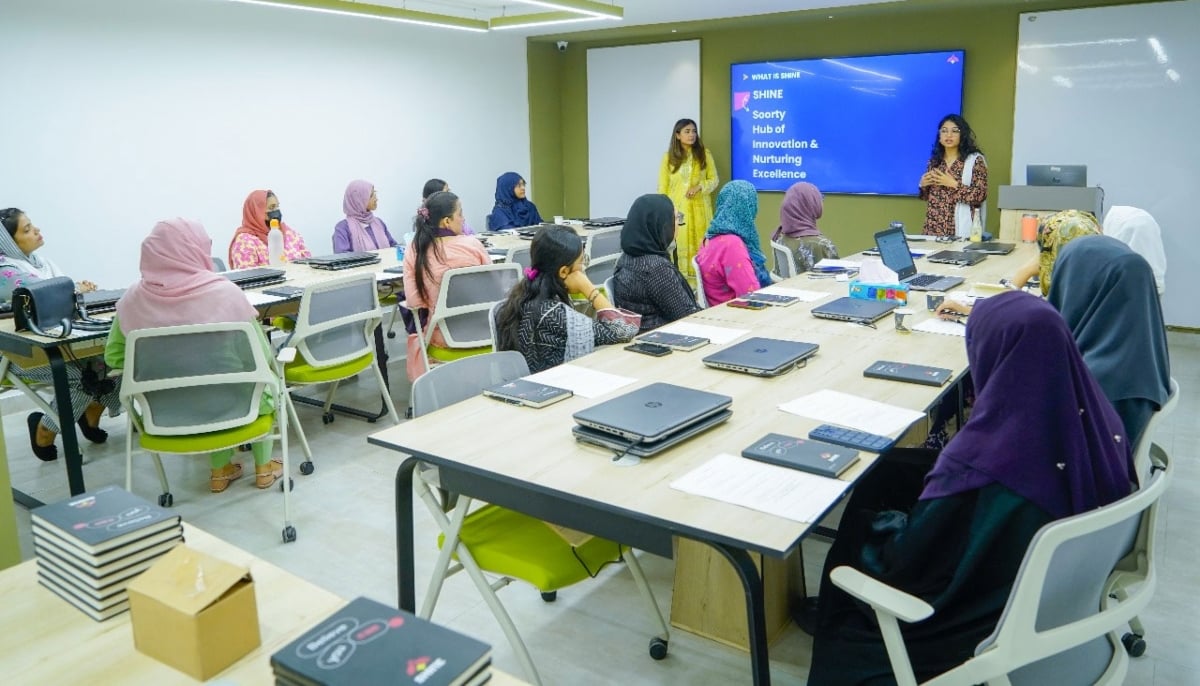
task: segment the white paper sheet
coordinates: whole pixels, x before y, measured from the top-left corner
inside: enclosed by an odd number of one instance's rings
[[[835,268],[858,269],[861,267],[861,262],[853,260],[825,258],[815,264],[814,267],[827,268]]]
[[[562,364],[542,372],[523,377],[528,380],[570,390],[576,395],[586,398],[595,398],[635,382],[635,378],[610,374],[570,364]]]
[[[673,489],[766,513],[799,522],[813,522],[838,499],[848,486],[848,482],[755,461],[723,453],[671,483]]]
[[[696,336],[709,339],[713,344],[722,345],[733,341],[749,333],[750,330],[713,326],[682,321],[677,321],[658,329],[664,332],[682,335]]]
[[[896,272],[884,265],[880,258],[872,258],[868,257],[862,261],[862,264],[859,272],[858,279],[864,283],[885,284],[894,284],[899,283],[899,278]]]
[[[761,293],[777,295],[797,298],[800,302],[815,302],[831,296],[829,293],[776,286],[772,285],[758,290],[757,292]]]
[[[282,302],[283,298],[266,294],[260,291],[244,291],[245,296],[252,306],[257,307],[268,304]]]
[[[956,336],[965,338],[965,324],[944,320],[936,317],[932,317],[914,326],[913,330],[918,332],[931,333]]]
[[[880,435],[891,435],[899,433],[924,416],[923,412],[903,408],[832,390],[821,390],[780,405],[780,410],[826,423],[834,424]]]

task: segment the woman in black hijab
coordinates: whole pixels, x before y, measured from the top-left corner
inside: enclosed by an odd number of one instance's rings
[[[638,198],[631,207],[621,233],[622,253],[614,270],[612,298],[616,306],[642,315],[641,331],[652,330],[700,310],[694,292],[669,257],[668,250],[674,238],[677,225],[674,205],[666,195],[648,194]]]

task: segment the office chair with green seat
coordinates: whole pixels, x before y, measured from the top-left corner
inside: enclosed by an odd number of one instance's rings
[[[537,587],[545,601],[555,600],[557,590],[590,578],[606,563],[624,559],[661,632],[650,641],[650,656],[662,660],[668,652],[669,630],[632,549],[612,541],[562,530],[530,516],[488,503],[471,512],[472,499],[445,494],[440,488],[437,469],[431,465],[423,465],[414,471],[414,488],[440,528],[439,545],[441,549],[419,616],[431,618],[446,577],[465,570],[502,628],[531,682],[542,683],[524,642],[494,591],[518,579]],[[416,380],[411,391],[414,415],[419,417],[479,394],[482,389],[528,375],[528,366],[519,352],[507,351],[473,356],[439,366]],[[498,581],[489,584],[484,571],[502,576]]]
[[[238,322],[143,329],[131,332],[127,338],[125,368],[120,387],[120,398],[127,417],[126,448],[126,490],[132,491],[133,445],[135,428],[140,447],[152,456],[162,490],[158,503],[166,508],[174,504],[160,454],[207,454],[266,439],[280,439],[284,476],[290,475],[286,413],[280,399],[285,389],[268,353],[269,345],[255,322]],[[292,542],[297,538],[290,516],[290,477],[279,483],[284,493],[283,542]],[[274,398],[273,411],[261,415],[264,393]]]
[[[519,264],[502,263],[452,269],[446,271],[443,277],[433,315],[423,325],[419,311],[414,313],[424,369],[428,372],[435,363],[443,363],[492,351],[490,313],[493,306],[506,298],[509,291],[525,275]],[[432,345],[431,341],[434,331],[440,331],[445,345]]]
[[[284,381],[289,393],[286,397],[287,406],[307,460],[301,466],[301,472],[306,475],[313,471],[312,454],[290,394],[291,388],[317,384],[330,384],[323,409],[323,423],[333,422],[331,408],[338,383],[370,368],[377,382],[384,405],[395,424],[400,420],[375,355],[374,329],[380,324],[382,318],[374,273],[347,276],[307,286],[301,298],[295,329],[285,341],[285,345],[296,349],[296,358],[283,367]]]

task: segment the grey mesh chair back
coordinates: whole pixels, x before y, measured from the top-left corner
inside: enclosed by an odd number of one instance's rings
[[[623,226],[617,226],[588,232],[586,236],[585,249],[585,255],[590,265],[603,257],[619,256],[621,252],[620,237]]]
[[[438,328],[449,348],[480,347],[489,345],[491,340],[490,310],[494,304],[505,299],[509,291],[524,276],[521,265],[505,263],[447,270],[443,278],[435,311],[426,327],[430,332]]]
[[[770,245],[772,252],[774,263],[773,273],[781,279],[791,278],[797,275],[798,271],[795,260],[791,250],[786,246],[775,241],[771,241]]]
[[[127,339],[126,370],[122,380],[120,394],[128,409],[134,409],[145,432],[152,435],[184,435],[217,431],[242,426],[257,419],[263,389],[277,380],[253,322],[195,325],[138,330],[131,333]]]
[[[483,389],[528,375],[529,369],[523,355],[514,351],[503,351],[467,357],[437,366],[413,382],[411,400],[414,417],[419,417],[478,395]]]
[[[589,279],[593,284],[602,283],[613,276],[617,261],[621,255],[615,254],[598,258],[594,258],[590,260],[584,270]]]
[[[529,246],[518,246],[510,249],[507,257],[506,262],[520,265],[523,269],[531,266],[531,255]]]
[[[302,297],[295,331],[289,344],[296,347],[306,362],[315,367],[329,367],[356,359],[374,351],[373,330],[382,319],[374,274],[358,274],[319,283],[307,287]]]

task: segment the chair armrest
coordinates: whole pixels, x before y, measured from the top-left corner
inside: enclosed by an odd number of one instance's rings
[[[919,621],[927,618],[934,613],[934,608],[919,598],[898,590],[870,577],[856,569],[848,566],[840,566],[830,572],[830,580],[837,586],[856,598],[871,605],[877,612],[881,611],[908,623]]]
[[[296,359],[297,349],[294,347],[289,346],[280,349],[277,355],[276,360],[281,363],[286,364],[292,363]]]

